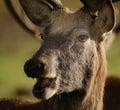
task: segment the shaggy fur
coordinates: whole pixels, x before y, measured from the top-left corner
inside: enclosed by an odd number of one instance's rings
[[[81,98],[80,98],[82,94],[84,95],[84,94],[79,92],[80,91],[73,91],[75,92],[60,94],[62,95],[57,95],[46,101],[38,102],[31,102],[23,100],[17,99],[0,99],[0,110],[50,110],[48,109],[55,110],[80,110],[78,109],[73,109],[76,108],[79,106],[80,106]],[[120,110],[120,94],[119,96],[120,90],[120,78],[116,77],[112,77],[114,76],[110,77],[107,77],[105,89],[104,100],[104,105],[103,110]],[[67,105],[69,106],[66,106]]]
[[[55,1],[49,3],[54,6],[53,7],[40,0],[19,0],[22,7],[29,18],[32,22],[38,25],[41,30],[39,31],[43,37],[43,41],[40,48],[36,54],[29,60],[25,64],[24,68],[25,72],[28,77],[36,78],[36,83],[33,88],[33,95],[38,98],[43,99],[42,103],[33,104],[29,104],[29,103],[25,105],[18,100],[8,100],[8,102],[3,100],[0,102],[2,110],[7,109],[15,110],[24,109],[31,109],[33,110],[37,108],[41,110],[49,110],[47,109],[56,110],[103,110],[103,97],[106,73],[106,57],[105,42],[106,38],[109,38],[114,28],[115,24],[115,18],[116,18],[113,5],[110,0],[106,0],[105,2],[95,1],[88,0],[87,2],[80,0],[84,3],[84,7],[83,7],[75,12],[68,11],[67,8],[63,7],[62,4],[55,10],[53,8],[57,8],[53,4],[57,2],[57,6],[59,6],[59,2]],[[98,2],[102,3],[100,6]],[[94,2],[97,5],[93,5]]]

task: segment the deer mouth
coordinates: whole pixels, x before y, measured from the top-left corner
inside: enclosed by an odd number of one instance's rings
[[[34,96],[37,98],[45,99],[50,96],[46,96],[47,90],[48,89],[53,89],[54,90],[56,86],[56,77],[54,78],[41,78],[37,79],[37,81],[33,88],[33,92],[32,90]],[[51,92],[51,94],[52,94],[52,93]]]

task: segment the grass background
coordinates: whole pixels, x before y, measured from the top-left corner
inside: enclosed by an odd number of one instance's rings
[[[0,98],[17,97],[25,98],[30,99],[34,99],[34,98],[31,93],[31,89],[35,81],[35,80],[29,78],[28,79],[24,73],[23,68],[25,61],[28,59],[39,49],[40,45],[40,41],[36,40],[33,36],[28,33],[23,29],[19,25],[11,16],[7,10],[4,4],[3,0],[0,0]],[[107,56],[108,60],[108,75],[115,75],[119,76],[120,74],[120,46],[119,48],[120,42],[120,35],[118,35],[113,44],[111,48],[108,52]],[[70,7],[73,11],[82,5],[79,2],[79,0],[75,2],[72,0],[61,0],[64,1],[64,4]],[[16,94],[17,89],[22,89],[25,88],[31,94],[27,95],[19,96]]]

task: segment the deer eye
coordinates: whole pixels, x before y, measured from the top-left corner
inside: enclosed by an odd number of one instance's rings
[[[88,38],[88,36],[86,35],[79,35],[78,37],[78,41],[83,42],[85,42]]]
[[[43,41],[45,37],[44,38],[44,34],[40,34],[40,37]]]

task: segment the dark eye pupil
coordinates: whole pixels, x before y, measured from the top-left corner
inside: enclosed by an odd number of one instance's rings
[[[40,34],[41,39],[44,39],[44,35],[42,34]]]
[[[78,35],[78,40],[81,42],[85,42],[86,41],[88,37],[85,35],[80,35],[79,37]]]

